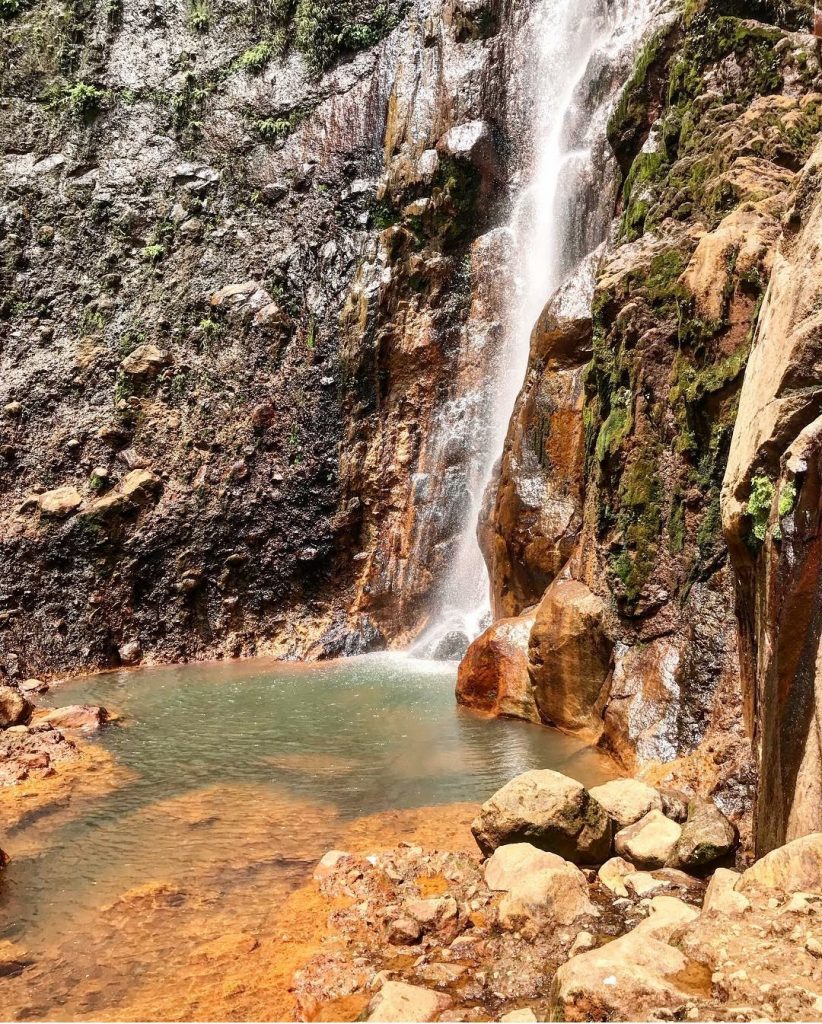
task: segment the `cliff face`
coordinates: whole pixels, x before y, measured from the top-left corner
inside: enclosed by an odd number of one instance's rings
[[[332,6],[305,0],[235,6],[198,0],[185,6],[39,1],[0,5],[2,44],[9,57],[2,73],[3,203],[0,218],[3,288],[0,312],[0,664],[8,676],[44,674],[135,662],[271,652],[290,656],[354,653],[413,631],[463,525],[469,449],[432,453],[434,423],[470,380],[485,376],[499,321],[490,288],[503,253],[492,231],[495,203],[521,159],[511,129],[524,100],[508,52],[532,7],[464,0],[374,7],[351,0]]]
[[[590,735],[617,756],[629,769],[712,793],[727,811],[740,816],[751,801],[754,777],[749,734],[761,735],[763,775],[777,764],[774,798],[790,805],[797,777],[811,799],[819,727],[812,680],[820,633],[814,604],[775,642],[779,619],[792,616],[784,595],[817,587],[818,495],[814,488],[819,342],[812,330],[815,292],[793,282],[789,314],[782,298],[797,261],[809,274],[817,259],[809,201],[815,163],[800,175],[816,145],[822,110],[819,43],[800,29],[811,24],[808,8],[717,2],[689,6],[681,21],[650,40],[608,128],[626,179],[614,239],[592,272],[586,265],[551,302],[534,330],[530,366],[481,528],[498,615],[515,616],[536,605],[528,652],[529,683],[541,720]],[[750,487],[766,464],[771,495],[801,491],[790,474],[806,475],[809,510],[797,524],[796,552],[770,537],[753,554],[743,541],[750,529]],[[725,533],[736,542],[730,564],[719,499],[734,435],[730,490],[735,494],[737,518],[726,508]],[[784,320],[770,346],[787,365],[762,372],[759,354],[779,308]],[[789,393],[768,421],[757,410],[781,389]],[[795,357],[784,350],[785,330],[795,333]],[[736,608],[737,583],[742,621],[743,673]],[[757,323],[760,336],[745,375]],[[801,738],[788,722],[802,720]],[[765,299],[775,262],[779,271]]]

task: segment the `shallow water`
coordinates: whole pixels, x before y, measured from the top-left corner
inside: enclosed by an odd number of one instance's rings
[[[23,945],[35,962],[21,977],[6,983],[11,1016],[24,1017],[163,1014],[164,1010],[145,1000],[128,1009],[136,979],[166,986],[169,971],[186,972],[194,943],[240,929],[259,934],[269,927],[276,904],[306,878],[318,856],[339,842],[355,819],[411,808],[481,801],[516,774],[534,767],[554,767],[591,785],[609,776],[609,763],[571,738],[524,722],[485,720],[454,706],[454,665],[383,655],[312,666],[260,661],[196,665],[100,675],[55,688],[48,696],[48,704],[100,703],[122,715],[121,722],[104,730],[99,741],[129,773],[125,785],[68,815],[63,811],[50,829],[37,821],[3,839],[13,858],[0,889],[0,935]],[[231,1017],[231,1003],[204,1006],[201,1015]],[[166,1012],[198,1014],[190,1003]],[[367,840],[369,822],[364,822],[358,834]],[[257,1012],[245,1004],[239,1016]]]

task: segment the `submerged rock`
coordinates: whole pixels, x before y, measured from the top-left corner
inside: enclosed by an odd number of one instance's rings
[[[37,711],[36,716],[37,724],[47,724],[59,729],[76,730],[86,733],[96,732],[110,720],[109,714],[106,709],[100,706],[88,705],[70,705],[53,709]]]
[[[581,784],[557,772],[549,770],[538,770],[525,773],[512,780],[485,803],[472,825],[472,831],[482,852],[488,855],[504,844],[526,842],[578,864],[596,864],[606,859],[611,849],[611,823],[608,815]]]

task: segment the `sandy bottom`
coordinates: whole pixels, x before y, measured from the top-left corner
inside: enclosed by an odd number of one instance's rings
[[[133,827],[144,835],[145,864],[139,866],[147,882],[99,903],[79,923],[76,914],[62,938],[59,920],[48,927],[50,937],[27,948],[18,942],[5,955],[24,968],[2,979],[2,1017],[19,1020],[295,1020],[295,1005],[290,989],[294,971],[315,954],[336,948],[326,928],[331,908],[311,880],[312,868],[327,849],[329,832],[336,834],[335,847],[365,854],[405,842],[476,852],[469,826],[477,805],[458,804],[376,814],[350,822],[336,821],[332,807],[300,801],[256,787],[231,784],[205,788],[147,806],[133,815]],[[355,1020],[363,1008],[357,999],[349,1005],[320,1008],[316,1019]],[[210,853],[192,861],[190,852],[203,849],[203,832],[216,837]],[[151,851],[154,846],[164,854],[152,865]],[[177,858],[166,855],[172,848],[180,851]],[[111,890],[103,877],[100,892]]]

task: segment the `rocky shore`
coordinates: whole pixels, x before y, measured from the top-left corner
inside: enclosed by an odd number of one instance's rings
[[[332,850],[319,862],[314,877],[328,912],[327,948],[296,972],[293,985],[298,1020],[365,1019],[373,1021],[704,1020],[818,1020],[822,1010],[822,834],[812,834],[781,847],[740,872],[734,869],[736,830],[712,802],[689,802],[679,793],[659,791],[633,780],[618,780],[589,790],[552,771],[532,771],[514,779],[484,804],[470,828],[484,857],[406,844],[367,856]]]

